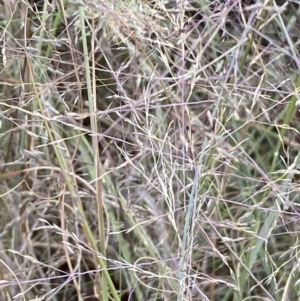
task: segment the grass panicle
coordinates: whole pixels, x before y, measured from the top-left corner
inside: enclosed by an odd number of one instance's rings
[[[0,8],[0,300],[99,301],[139,301],[186,300],[227,301],[262,300],[283,301],[299,299],[298,231],[299,197],[299,94],[300,84],[299,67],[300,6],[297,1],[161,1],[115,1],[99,0],[19,1],[1,0]]]

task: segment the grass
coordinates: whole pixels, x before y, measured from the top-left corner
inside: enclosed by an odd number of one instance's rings
[[[0,6],[1,65],[0,74],[0,300],[35,300],[142,301],[146,300],[275,301],[297,300],[300,294],[298,265],[299,149],[298,103],[300,84],[298,54],[300,9],[296,2],[272,1],[191,1],[184,3],[156,1],[39,1],[17,2],[2,0]]]

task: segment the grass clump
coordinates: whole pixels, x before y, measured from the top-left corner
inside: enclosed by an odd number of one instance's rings
[[[0,300],[113,300],[117,301],[132,300],[201,300],[220,301],[269,300],[276,301],[295,300],[299,297],[298,246],[298,168],[299,162],[298,93],[300,85],[298,52],[300,9],[298,3],[287,1],[190,1],[186,2],[142,1],[29,1],[17,2],[2,0],[0,14],[1,55],[0,80]]]

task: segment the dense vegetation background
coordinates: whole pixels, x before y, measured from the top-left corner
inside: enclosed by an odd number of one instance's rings
[[[53,0],[45,1],[23,0],[0,0],[0,7],[0,300],[47,300],[60,301],[83,300],[148,301],[152,300],[259,301],[290,301],[300,299],[299,276],[299,152],[300,24],[300,1],[200,0],[191,1],[133,0]]]

